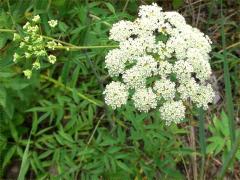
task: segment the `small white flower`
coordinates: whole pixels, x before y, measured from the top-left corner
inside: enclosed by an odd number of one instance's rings
[[[24,37],[24,41],[28,42],[30,38],[31,37],[28,36]]]
[[[180,94],[180,98],[183,100],[186,100],[193,97],[196,93],[198,89],[199,86],[193,78],[192,78],[186,83],[181,83],[177,89],[177,90]]]
[[[209,62],[208,63],[209,56],[204,54],[201,54],[198,49],[192,48],[188,50],[187,55],[187,60],[185,60],[191,64],[193,68],[195,73],[196,73],[196,77],[202,82],[206,81],[210,76],[212,72],[211,69]]]
[[[47,53],[45,50],[41,50],[39,51],[35,51],[35,55],[38,57],[42,57],[48,54]]]
[[[157,71],[157,74],[161,76],[161,78],[165,78],[167,77],[172,73],[173,65],[166,61],[160,61],[159,63],[159,67]]]
[[[31,26],[29,22],[27,22],[23,27],[24,30],[26,30]]]
[[[201,107],[206,110],[208,108],[208,104],[212,102],[213,102],[213,100],[215,96],[215,94],[210,84],[209,84],[205,86],[202,86],[204,85],[198,87],[197,91],[195,93],[191,98],[194,103],[196,103],[197,107]]]
[[[24,75],[28,78],[26,79],[30,79],[32,75],[32,71],[28,69],[23,71]]]
[[[118,108],[127,103],[128,95],[128,90],[126,86],[123,83],[119,82],[114,82],[114,81],[107,85],[105,91],[103,93],[105,96],[105,100],[106,104],[110,106],[114,109]]]
[[[125,68],[125,64],[127,60],[124,56],[123,52],[119,49],[114,49],[110,51],[109,51],[105,58],[105,61],[106,67],[108,70],[110,76],[117,76],[122,73],[123,73]]]
[[[53,28],[57,26],[58,22],[57,20],[49,20],[48,22],[49,26]]]
[[[41,16],[37,15],[33,17],[32,21],[36,23],[40,22],[40,17]]]
[[[31,54],[27,52],[24,53],[26,58],[29,59],[31,56]]]
[[[173,49],[166,46],[166,44],[165,44],[161,41],[159,41],[156,45],[156,53],[158,54],[160,59],[163,60],[167,58],[168,58],[172,57]]]
[[[156,81],[154,85],[154,88],[153,88],[156,92],[159,99],[164,98],[162,99],[168,100],[172,100],[175,96],[176,89],[175,87],[175,83],[171,81],[168,79],[162,79],[157,81]]]
[[[21,39],[20,35],[16,33],[14,33],[13,41],[17,41]]]
[[[41,36],[35,39],[35,43],[43,43],[43,37]]]
[[[144,5],[140,6],[140,9],[138,14],[140,18],[139,25],[140,27],[146,31],[153,31],[155,30],[164,23],[164,18],[162,10],[161,6],[160,8],[156,3],[151,4],[153,5]]]
[[[40,62],[39,61],[35,61],[33,64],[33,68],[37,70],[40,69]]]
[[[56,50],[55,49],[57,45],[58,44],[54,41],[50,41],[48,42],[47,43],[47,47],[52,50]]]
[[[140,68],[141,67],[134,66],[133,68],[126,70],[122,77],[123,77],[124,84],[125,82],[126,84],[129,88],[135,89],[133,88],[143,88],[145,86],[146,80],[144,76],[145,76],[145,72],[144,69]]]
[[[167,101],[161,106],[159,110],[160,112],[161,118],[165,121],[166,125],[170,125],[173,122],[177,124],[178,123],[182,121],[185,117],[185,109],[186,109],[182,102],[183,101]]]
[[[173,12],[174,11],[170,12],[166,12],[164,13],[164,17],[171,25],[176,27],[177,28],[181,27],[186,25],[186,23],[185,19],[182,15],[177,12]]]
[[[177,78],[180,82],[184,83],[188,82],[188,81],[191,77],[191,73],[193,72],[193,68],[192,65],[187,62],[183,60],[178,60],[180,61],[175,62],[173,69],[173,72],[176,73]]]
[[[117,23],[115,23],[112,27],[110,31],[110,36],[109,38],[114,40],[117,41],[121,41],[125,40],[131,36],[133,32],[134,26],[133,22],[127,21],[122,20]]]
[[[15,53],[14,52],[13,58],[13,62],[15,62],[15,64],[20,57],[19,54]]]
[[[25,42],[21,42],[19,47],[22,48],[25,46]]]
[[[39,28],[37,25],[33,26],[31,26],[31,25],[27,27],[27,32],[31,34],[32,36],[36,34],[38,32]]]
[[[132,98],[133,101],[136,108],[137,109],[140,111],[147,112],[151,109],[152,109],[156,108],[157,104],[157,98],[156,94],[154,94],[151,88],[146,89],[144,88],[142,89],[137,89],[134,94]]]
[[[56,56],[52,55],[49,55],[48,57],[48,61],[52,64],[54,64],[56,61]]]
[[[154,74],[156,73],[157,69],[157,63],[153,57],[148,55],[147,56],[143,56],[138,58],[136,58],[137,64],[136,62],[136,67],[137,67],[143,70],[144,72],[144,76],[146,77],[150,77]]]

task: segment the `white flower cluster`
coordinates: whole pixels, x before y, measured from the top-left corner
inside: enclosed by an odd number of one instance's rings
[[[56,20],[49,20],[48,22],[49,26],[53,28],[57,26],[58,25],[58,21]]]
[[[128,91],[126,85],[120,82],[115,82],[113,81],[112,83],[107,85],[105,91],[102,93],[105,94],[105,100],[107,104],[111,104],[112,108],[115,109],[118,107],[120,107],[124,104],[126,104],[128,97]]]
[[[116,79],[106,86],[104,93],[106,103],[114,109],[126,104],[128,99],[131,99],[136,109],[143,112],[147,112],[153,109],[159,109],[161,117],[168,124],[181,122],[185,117],[186,108],[184,104],[191,100],[197,107],[208,108],[208,104],[212,102],[214,97],[214,93],[212,87],[207,82],[211,74],[211,68],[209,62],[209,53],[211,50],[211,40],[205,35],[197,29],[187,24],[183,16],[176,12],[163,12],[161,7],[154,3],[151,5],[146,5],[140,6],[139,16],[134,22],[122,20],[112,26],[110,33],[110,39],[119,42],[119,48],[114,49],[109,51],[105,58],[105,63],[110,76]]]
[[[13,62],[17,62],[23,58],[29,60],[27,61],[33,60],[32,65],[32,67],[23,71],[23,73],[28,79],[31,78],[32,72],[33,69],[37,70],[41,68],[41,61],[44,57],[48,57],[46,59],[53,65],[56,61],[56,56],[52,55],[48,55],[48,53],[45,46],[50,50],[54,50],[56,46],[60,46],[62,44],[58,44],[54,41],[48,41],[44,39],[40,32],[39,25],[37,24],[41,22],[41,19],[39,15],[36,15],[28,22],[23,26],[23,34],[14,33],[13,41],[15,41],[19,42],[19,45],[20,49],[18,51],[14,53],[13,58]],[[57,25],[57,21],[53,20],[52,19],[49,23],[51,27],[55,27]]]

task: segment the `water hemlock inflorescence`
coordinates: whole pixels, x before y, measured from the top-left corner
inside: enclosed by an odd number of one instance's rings
[[[134,22],[122,20],[112,26],[110,33],[110,39],[119,42],[119,48],[114,49],[109,51],[104,60],[110,76],[118,79],[107,85],[104,92],[106,104],[110,106],[114,109],[118,108],[127,103],[128,99],[133,102],[136,109],[142,112],[147,112],[153,109],[158,109],[163,120],[169,125],[173,122],[178,123],[182,121],[185,117],[186,108],[184,104],[190,101],[195,105],[204,109],[208,109],[208,104],[212,102],[214,97],[214,92],[210,84],[207,83],[212,72],[209,62],[209,53],[211,50],[211,40],[196,28],[186,24],[184,17],[176,12],[163,12],[162,8],[153,3],[152,5],[146,5],[140,6],[139,16]]]
[[[44,38],[41,34],[40,24],[41,20],[40,16],[36,15],[29,21],[23,26],[22,33],[14,33],[13,41],[17,42],[19,43],[19,47],[13,56],[13,61],[16,63],[21,61],[26,60],[27,63],[24,63],[29,67],[24,67],[28,69],[23,70],[23,73],[28,79],[31,78],[33,69],[34,70],[39,70],[44,60],[46,60],[52,64],[56,63],[56,56],[51,54],[49,56],[49,50],[53,50],[58,46],[63,46],[59,43],[56,43],[55,41],[44,39]],[[48,21],[50,27],[52,28],[56,27],[56,26],[58,22],[55,20],[50,20],[52,21]]]

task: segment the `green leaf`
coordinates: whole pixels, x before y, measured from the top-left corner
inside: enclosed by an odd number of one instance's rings
[[[1,87],[0,88],[0,104],[4,109],[6,107],[6,103],[7,93],[5,88]]]
[[[28,139],[27,145],[24,152],[23,156],[20,170],[18,178],[18,180],[24,180],[25,178],[25,176],[28,170],[30,164],[29,157],[29,149],[30,145],[31,133]]]
[[[35,134],[37,130],[38,124],[38,120],[37,113],[35,112],[33,112],[33,116],[32,129],[32,133]]]
[[[110,11],[111,12],[114,14],[115,14],[115,9],[113,5],[111,3],[107,2],[105,4]]]
[[[222,133],[225,137],[229,137],[230,136],[229,127],[229,120],[225,112],[223,110],[221,113],[221,119],[220,128]]]
[[[212,143],[208,145],[206,151],[208,154],[213,154],[216,149],[218,145],[219,144],[213,143]]]
[[[72,143],[74,143],[74,141],[71,136],[63,131],[63,130],[62,128],[59,132],[59,135],[65,139],[66,140]]]
[[[129,173],[133,173],[132,172],[127,165],[122,162],[117,160],[116,163],[120,168]]]
[[[12,119],[14,114],[15,106],[14,108],[14,103],[12,103],[12,99],[11,98],[7,98],[6,105],[5,109],[4,109],[10,119]]]
[[[12,146],[7,152],[4,157],[3,166],[3,168],[8,164],[16,151],[16,146]]]
[[[174,9],[177,9],[181,7],[182,5],[183,7],[184,1],[185,0],[173,0],[172,3]]]
[[[9,125],[11,133],[12,136],[16,143],[17,141],[18,143],[18,137],[19,139],[18,134],[18,133],[15,126],[11,120],[9,121]]]
[[[54,6],[60,6],[58,7],[63,6],[64,6],[66,0],[56,0],[52,1],[52,4],[56,5]]]
[[[67,23],[66,25],[64,22],[59,22],[58,24],[59,28],[62,32],[66,32],[68,29]]]
[[[0,37],[0,49],[4,47],[8,39],[6,36],[6,34],[1,32]]]

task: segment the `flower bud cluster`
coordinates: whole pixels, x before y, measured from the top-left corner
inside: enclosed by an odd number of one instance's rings
[[[48,49],[52,50],[57,46],[56,42],[52,41],[47,41],[41,34],[40,25],[41,19],[39,15],[36,15],[29,21],[23,26],[23,33],[19,34],[18,33],[14,33],[13,41],[18,42],[19,44],[19,49],[14,53],[13,57],[13,61],[16,63],[20,61],[21,60],[25,60],[28,62],[24,64],[32,64],[31,65],[31,67],[27,66],[29,67],[23,71],[23,73],[28,79],[31,78],[32,72],[33,70],[37,70],[41,68],[41,65],[44,60],[49,60],[47,61],[53,64],[56,62],[56,56],[52,55],[48,55]],[[57,23],[57,21],[55,22],[56,21],[49,23],[51,27]]]
[[[206,81],[210,78],[211,72],[211,68],[209,62],[209,53],[211,50],[211,40],[196,28],[186,24],[184,17],[176,12],[163,12],[161,7],[154,3],[151,5],[146,5],[140,6],[139,16],[134,22],[122,20],[112,26],[110,33],[110,39],[119,42],[119,48],[114,49],[109,51],[105,58],[105,64],[110,76],[116,80],[106,86],[104,93],[105,97],[105,102],[114,109],[118,108],[126,104],[128,99],[132,102],[137,110],[144,112],[148,112],[152,109],[159,109],[161,117],[169,126],[172,122],[179,123],[185,118],[186,104],[190,101],[198,107],[208,109],[208,104],[212,102],[214,97],[214,93],[211,85]]]

